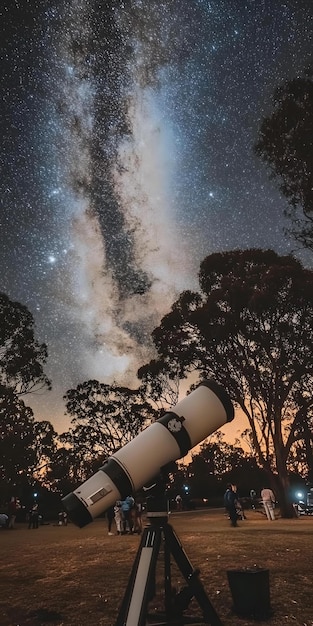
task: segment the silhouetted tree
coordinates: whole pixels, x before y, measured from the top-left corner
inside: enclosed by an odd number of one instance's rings
[[[289,470],[301,476],[311,483],[313,482],[313,439],[312,418],[309,416],[312,414],[312,410],[308,411],[305,411],[305,415],[310,417],[308,419],[304,419],[300,421],[298,429],[298,439],[292,447],[290,456],[288,459],[288,464]]]
[[[34,420],[32,410],[24,405],[22,400],[18,399],[12,391],[2,386],[0,388],[0,420],[1,424],[0,435],[0,470],[1,480],[14,485],[23,474],[27,474],[30,467],[33,467],[35,463],[35,451],[32,446],[34,439]]]
[[[75,453],[70,446],[65,447],[59,445],[56,449],[51,460],[47,466],[47,471],[45,479],[51,491],[59,493],[61,496],[65,495],[74,489],[89,476],[93,473],[91,465],[77,457]],[[102,465],[100,458],[98,465],[95,469],[96,472]],[[96,458],[93,463],[97,462],[98,458]],[[62,435],[60,439],[62,440]]]
[[[144,397],[149,398],[159,412],[161,414],[169,408],[177,404],[179,396],[180,381],[179,372],[176,365],[165,361],[151,360],[148,364],[143,366],[138,370],[137,375],[141,382],[140,389]]]
[[[258,464],[267,471],[280,503],[283,516],[290,516],[294,512],[288,499],[289,484],[287,464],[290,452],[296,441],[304,437],[300,426],[306,419],[306,412],[312,408],[313,336],[313,274],[291,256],[281,257],[272,251],[248,250],[221,253],[210,255],[201,264],[199,277],[201,289],[199,293],[184,292],[174,304],[170,313],[164,317],[159,327],[153,333],[153,338],[161,358],[166,358],[179,364],[185,374],[197,371],[201,380],[211,375],[228,390],[233,400],[241,409],[249,423],[251,441]]]
[[[20,303],[11,301],[5,294],[0,293],[0,420],[1,424],[0,439],[0,472],[3,483],[6,487],[25,484],[31,480],[41,464],[48,461],[48,457],[53,451],[55,433],[52,426],[47,422],[36,422],[31,409],[26,406],[20,397],[45,387],[50,389],[50,382],[44,372],[43,368],[47,358],[47,350],[45,344],[39,344],[34,338],[34,320],[27,308]]]
[[[233,482],[239,486],[241,495],[249,495],[250,489],[262,485],[264,478],[255,457],[243,449],[237,440],[233,445],[225,441],[223,436],[220,432],[216,432],[210,439],[201,446],[198,452],[192,455],[192,460],[188,467],[192,495],[197,493],[196,497],[209,498],[217,495],[221,496],[224,492],[228,482]]]
[[[65,396],[67,413],[73,417],[69,431],[61,436],[61,440],[70,446],[70,450],[74,453],[78,464],[87,464],[88,468],[90,463],[95,457],[103,459],[117,451],[132,439],[149,423],[155,412],[151,405],[144,400],[141,393],[137,390],[133,390],[115,385],[107,385],[94,380],[90,380],[79,385],[74,389],[69,390]]]
[[[312,75],[294,78],[276,90],[273,100],[274,106],[273,113],[262,121],[255,150],[264,162],[269,166],[272,178],[278,178],[280,189],[290,204],[290,208],[286,210],[286,214],[291,218],[292,224],[291,233],[304,247],[313,249],[313,84]]]
[[[222,477],[222,476],[236,467],[240,467],[246,458],[250,458],[248,454],[244,452],[243,448],[236,443],[232,444],[225,441],[223,435],[219,432],[217,432],[207,441],[200,446],[199,452],[191,456],[193,460],[197,457],[201,457],[205,462],[207,470],[209,473],[218,477]]]
[[[45,467],[55,450],[56,434],[50,422],[38,422],[34,420],[33,413],[12,390],[0,385],[0,477],[2,485],[6,487],[6,491],[11,488],[15,491],[20,486],[24,486],[33,482],[39,474],[41,468]],[[44,471],[39,477],[44,481]]]
[[[47,357],[47,350],[45,344],[39,344],[34,337],[34,321],[32,316],[26,307],[17,302],[12,302],[3,292],[0,296],[0,382],[3,386],[11,389],[18,395],[23,395],[34,391],[44,387],[51,388],[50,382],[43,370]]]
[[[33,427],[34,437],[33,446],[35,450],[35,463],[32,471],[33,477],[41,483],[48,485],[47,476],[49,467],[55,456],[58,446],[58,436],[51,423],[46,420],[41,420],[39,421],[34,421],[34,429]]]

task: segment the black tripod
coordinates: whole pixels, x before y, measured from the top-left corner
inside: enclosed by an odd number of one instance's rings
[[[167,512],[151,512],[147,514],[151,525],[144,529],[140,545],[132,569],[130,577],[115,626],[145,626],[150,623],[156,626],[163,626],[206,623],[212,626],[222,626],[222,623],[207,596],[203,586],[198,577],[199,571],[193,568],[175,532],[168,522]],[[153,598],[155,594],[155,578],[158,555],[162,544],[164,549],[164,612],[148,616],[148,604]],[[177,565],[187,584],[179,593],[174,594],[171,584],[171,554],[175,560]],[[197,600],[203,614],[203,618],[192,617],[183,615],[193,597]]]

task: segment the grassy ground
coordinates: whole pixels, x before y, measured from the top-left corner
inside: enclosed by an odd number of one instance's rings
[[[49,623],[55,626],[114,626],[140,540],[138,536],[107,536],[106,520],[98,520],[84,529],[79,529],[70,524],[66,527],[46,525],[36,530],[28,530],[25,524],[20,524],[13,530],[0,530],[0,626],[44,626]],[[227,578],[227,570],[257,566],[269,570],[271,603],[273,615],[268,623],[272,626],[296,625],[313,626],[313,560],[312,555],[313,517],[269,522],[258,513],[249,512],[247,520],[240,522],[238,528],[231,528],[222,511],[205,510],[171,514],[170,520],[193,566],[200,569],[200,579],[224,626],[244,626],[255,623],[254,619],[240,618],[232,612],[232,598]],[[172,570],[172,584],[178,590],[186,585],[181,574],[173,563]],[[163,607],[163,596],[156,595],[149,607],[149,613]],[[162,553],[158,560],[158,580],[163,590]],[[199,606],[192,602],[188,608],[194,615]]]

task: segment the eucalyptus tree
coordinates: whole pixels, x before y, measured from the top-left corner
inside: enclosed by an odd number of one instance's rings
[[[192,454],[192,460],[188,467],[189,480],[192,488],[192,495],[196,495],[196,497],[209,498],[217,495],[221,496],[225,491],[227,483],[230,482],[237,485],[241,496],[245,495],[249,495],[251,488],[255,488],[259,486],[262,481],[262,471],[258,466],[255,457],[251,455],[243,449],[238,441],[233,444],[226,442],[220,432],[217,432],[209,441],[204,443],[196,453]]]
[[[78,458],[69,445],[62,445],[63,436],[60,436],[58,445],[49,463],[46,468],[45,482],[49,487],[50,490],[61,495],[65,495],[80,485],[87,477],[93,473],[93,468],[91,462],[89,464],[80,457]],[[96,472],[100,464],[94,467]],[[97,463],[97,457],[93,463]]]
[[[77,462],[82,469],[89,470],[91,462],[98,459],[98,464],[125,445],[138,434],[144,427],[148,425],[155,414],[155,409],[143,397],[139,390],[134,390],[114,384],[110,385],[91,380],[78,385],[75,389],[68,390],[65,396],[67,414],[72,417],[70,430],[61,436],[61,441],[69,447],[70,452],[74,454]]]
[[[57,436],[51,424],[45,421],[41,422],[34,419],[32,409],[26,406],[22,400],[10,389],[0,385],[0,477],[1,485],[9,495],[16,491],[37,479],[44,481],[45,469],[56,451],[56,440]]]
[[[0,293],[0,469],[1,487],[5,490],[7,495],[12,495],[12,490],[16,492],[33,480],[43,463],[47,463],[54,451],[56,434],[51,424],[47,422],[35,421],[32,410],[23,403],[22,397],[35,391],[52,388],[50,382],[44,371],[44,366],[47,359],[47,349],[45,344],[41,344],[35,339],[34,318],[27,308],[18,302],[11,301],[6,294]]]
[[[35,338],[34,323],[33,317],[29,310],[22,304],[10,300],[7,295],[0,293],[0,383],[5,387],[12,389],[18,396],[27,394],[45,388],[50,389],[51,385],[49,380],[44,371],[44,366],[47,359],[47,349],[44,343],[40,344]]]
[[[24,402],[16,397],[10,389],[0,386],[0,475],[1,481],[8,485],[16,486],[19,481],[24,476],[28,474],[30,467],[34,466],[36,457],[34,449],[32,445],[34,440],[34,420],[32,410],[25,406]]]
[[[280,87],[276,89],[273,99],[273,112],[263,120],[259,129],[258,138],[255,147],[256,152],[269,168],[270,176],[278,181],[280,190],[287,199],[289,204],[285,212],[291,220],[291,227],[290,231],[297,241],[307,248],[313,251],[313,81],[311,72],[287,81]]]
[[[184,292],[173,305],[170,313],[163,318],[160,325],[153,333],[153,339],[161,359],[177,362],[185,376],[197,373],[200,380],[212,376],[226,388],[248,422],[250,439],[257,462],[266,472],[279,500],[283,516],[292,516],[292,507],[288,499],[289,484],[288,471],[288,460],[297,441],[304,439],[303,426],[307,421],[308,411],[312,411],[313,357],[313,273],[305,268],[292,256],[280,256],[272,251],[252,250],[236,251],[211,254],[202,262],[199,275],[200,289],[197,293]]]
[[[234,443],[227,442],[221,432],[219,430],[201,445],[198,451],[192,455],[193,462],[198,456],[202,459],[206,466],[208,473],[213,475],[218,478],[222,478],[227,473],[236,468],[243,466],[247,458],[251,458],[248,453],[246,453],[240,445],[238,440]]]
[[[180,378],[180,370],[175,363],[153,359],[147,364],[139,368],[137,375],[140,381],[140,389],[144,397],[149,398],[149,402],[153,404],[159,415],[163,412],[176,405],[178,401],[179,397],[181,379]]]

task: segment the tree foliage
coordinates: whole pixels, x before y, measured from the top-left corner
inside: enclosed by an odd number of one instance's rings
[[[83,462],[80,457],[78,458],[72,448],[68,446],[58,445],[49,463],[46,468],[45,479],[45,484],[49,485],[49,489],[53,492],[59,493],[61,496],[65,495],[76,488],[87,478],[87,475],[92,475],[92,465],[88,466],[87,461]],[[95,467],[95,471],[97,470],[99,466]],[[97,462],[97,457],[95,462]]]
[[[277,89],[273,99],[274,109],[272,114],[263,120],[260,128],[258,141],[255,146],[255,151],[270,168],[271,176],[278,178],[280,189],[290,204],[290,208],[285,213],[291,217],[292,225],[291,233],[301,244],[308,248],[313,249],[313,84],[312,75],[295,78],[287,82],[281,87]]]
[[[34,420],[33,413],[22,401],[21,396],[46,388],[50,389],[50,382],[43,369],[47,358],[47,350],[45,344],[41,344],[34,338],[34,320],[27,308],[19,303],[11,301],[5,294],[1,293],[0,298],[0,474],[2,482],[1,489],[7,492],[12,488],[15,490],[36,480],[36,476],[42,467],[46,466],[55,450],[56,433],[49,422],[38,422]],[[40,478],[44,473],[41,469]]]
[[[16,488],[34,479],[40,470],[52,456],[55,450],[55,443],[56,433],[49,422],[35,422],[32,410],[19,399],[13,391],[0,385],[0,477],[3,484]]]
[[[72,426],[68,432],[61,436],[62,441],[70,447],[82,469],[84,467],[89,468],[92,460],[96,458],[100,463],[108,456],[112,454],[125,445],[139,433],[149,422],[153,418],[155,411],[150,404],[145,401],[139,391],[113,385],[102,384],[95,380],[89,380],[68,391],[65,396],[67,413],[72,417]]]
[[[169,408],[174,406],[178,402],[180,383],[179,371],[175,363],[173,364],[167,361],[151,360],[148,364],[143,366],[138,370],[137,375],[141,382],[140,389],[144,397],[148,398],[154,405],[160,414]]]
[[[209,441],[204,443],[200,448],[198,452],[192,455],[192,460],[188,467],[189,482],[191,490],[191,495],[196,497],[209,498],[217,495],[221,496],[225,491],[227,483],[230,482],[238,486],[240,494],[249,495],[251,488],[256,488],[260,490],[262,483],[262,471],[258,466],[255,457],[243,450],[239,443],[231,444],[226,442],[220,432],[217,432]]]
[[[246,458],[251,458],[238,443],[232,444],[226,442],[220,432],[216,432],[210,440],[203,443],[197,453],[192,455],[192,463],[195,459],[200,458],[205,462],[208,473],[209,473],[217,477],[221,477],[236,468],[241,468],[245,463]]]
[[[13,392],[1,386],[0,391],[0,418],[1,422],[0,443],[0,464],[1,480],[8,482],[13,483],[24,473],[28,472],[29,468],[35,464],[35,452],[32,446],[34,435],[33,426],[34,422],[32,410],[26,406],[21,400],[17,399]]]
[[[313,274],[291,256],[280,257],[274,251],[248,250],[221,253],[210,255],[201,264],[199,277],[201,289],[199,293],[184,292],[174,304],[170,313],[164,317],[159,327],[153,333],[153,338],[161,358],[166,358],[181,365],[184,375],[196,371],[201,379],[212,376],[228,390],[233,400],[241,409],[248,420],[252,445],[259,465],[267,471],[282,507],[284,516],[290,514],[291,510],[287,501],[288,483],[288,459],[296,442],[303,439],[303,425],[312,411],[313,353]]]
[[[50,382],[44,372],[43,367],[45,365],[47,357],[47,350],[45,344],[39,344],[34,337],[34,321],[32,316],[26,307],[17,302],[13,302],[4,294],[0,294],[0,382],[3,386],[11,389],[18,395],[26,394],[44,387],[51,388]]]

